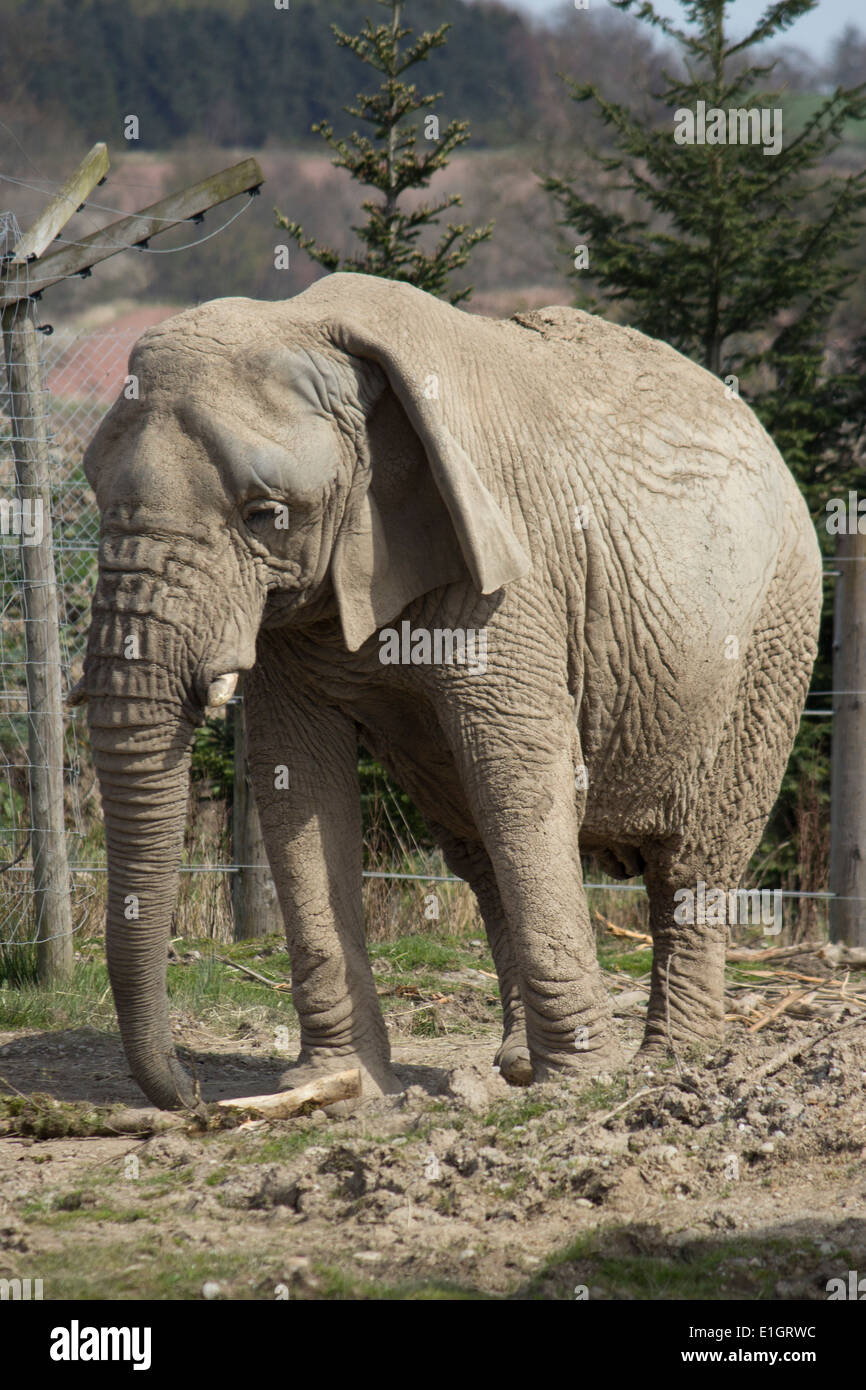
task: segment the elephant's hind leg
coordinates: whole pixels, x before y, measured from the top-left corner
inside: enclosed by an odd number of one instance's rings
[[[588,1076],[616,1070],[623,1062],[612,1021],[611,1004],[600,973],[583,885],[579,851],[580,816],[574,768],[580,761],[575,739],[572,709],[564,692],[525,685],[526,710],[514,706],[507,730],[492,729],[487,709],[500,701],[497,686],[475,676],[440,716],[459,770],[470,810],[493,868],[516,965],[534,1081],[543,1080],[563,1070]],[[519,744],[510,730],[523,726],[527,734]]]
[[[731,913],[732,896],[758,844],[776,799],[805,701],[815,645],[811,633],[817,626],[816,598],[798,571],[773,581],[761,619],[743,656],[743,671],[735,704],[713,762],[692,805],[686,830],[678,839],[644,847],[654,958],[646,1030],[642,1051],[718,1041],[723,1032],[724,963]],[[702,914],[698,909],[713,888],[725,893],[725,910],[717,897]],[[681,920],[689,916],[721,916],[719,922]],[[688,895],[675,899],[676,890],[688,890],[695,907],[690,911]]]
[[[682,901],[674,897],[678,890],[687,889],[695,895],[695,881],[687,882],[687,873],[657,871],[648,867],[645,878],[650,901],[650,923],[653,942],[653,958],[650,994],[645,1033],[639,1054],[668,1053],[680,1048],[717,1042],[723,1034],[723,1007],[724,975],[727,929],[726,924],[678,923],[674,915]],[[709,888],[721,886],[726,876],[712,875],[708,869],[701,869]]]
[[[490,858],[482,844],[456,838],[440,826],[433,825],[434,834],[443,851],[448,867],[471,885],[477,899],[497,972],[503,1015],[503,1038],[493,1061],[506,1081],[515,1086],[529,1085],[532,1080],[532,1067],[526,1033],[525,1012],[520,994],[518,970],[510,938],[509,930]]]

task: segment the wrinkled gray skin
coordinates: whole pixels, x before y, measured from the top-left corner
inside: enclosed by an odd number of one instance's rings
[[[207,701],[225,698],[224,675],[245,670],[252,778],[287,932],[303,1044],[287,1086],[318,1070],[361,1065],[366,1093],[398,1089],[364,941],[356,745],[359,733],[426,815],[452,869],[474,886],[496,963],[504,1011],[501,1071],[518,1084],[566,1070],[594,1073],[619,1063],[582,883],[580,850],[622,876],[645,874],[655,956],[645,1048],[715,1039],[721,1029],[725,926],[676,924],[673,895],[679,887],[735,887],[772,807],[796,729],[816,646],[820,593],[819,552],[804,504],[775,448],[744,403],[668,347],[579,311],[552,307],[502,323],[465,314],[403,284],[338,273],[283,304],[225,299],[185,312],[143,335],[131,360],[141,398],[117,400],[87,451],[85,466],[102,514],[100,566],[84,679],[106,825],[109,865],[108,962],[124,1045],[134,1075],[152,1103],[172,1108],[192,1100],[192,1085],[175,1058],[166,1005],[166,950],[184,828],[191,738]],[[488,670],[471,674],[465,665],[382,665],[377,630],[405,619],[416,628],[487,629]],[[289,768],[289,789],[275,788],[275,768]]]

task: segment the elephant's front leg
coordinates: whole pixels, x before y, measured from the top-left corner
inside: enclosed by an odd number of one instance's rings
[[[301,1024],[301,1049],[297,1064],[283,1078],[284,1086],[300,1085],[315,1072],[360,1066],[364,1095],[402,1089],[390,1065],[390,1046],[365,945],[361,891],[361,821],[356,736],[353,724],[338,711],[291,687],[260,660],[246,683],[250,769],[266,847],[285,922],[292,967],[293,999]]]
[[[540,1080],[559,1070],[576,1070],[591,1074],[618,1068],[623,1061],[614,1033],[610,1001],[600,973],[583,884],[578,842],[581,794],[575,788],[575,736],[573,723],[551,713],[512,719],[508,730],[491,729],[491,720],[484,716],[483,696],[475,695],[469,708],[464,698],[447,715],[449,744],[459,764],[470,807],[492,865],[511,936],[534,1080]],[[510,735],[517,725],[521,728],[520,747]],[[550,704],[549,696],[534,707],[539,710]]]

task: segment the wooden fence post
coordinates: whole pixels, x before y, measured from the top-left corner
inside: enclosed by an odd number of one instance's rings
[[[839,535],[837,550],[839,574],[836,581],[833,646],[833,721],[832,735],[830,892],[839,896],[830,899],[830,940],[853,946],[866,946],[866,534]]]
[[[284,924],[268,862],[249,774],[244,703],[242,699],[230,707],[234,724],[234,776],[232,826],[233,863],[239,866],[232,876],[233,936],[237,940],[284,933]]]
[[[64,814],[64,732],[57,592],[51,521],[49,466],[44,394],[33,301],[25,298],[6,308],[1,319],[10,399],[10,412],[17,501],[21,526],[22,594],[25,627],[31,834],[38,979],[42,984],[70,978],[74,961]]]

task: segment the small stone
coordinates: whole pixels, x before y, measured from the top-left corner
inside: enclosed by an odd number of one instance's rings
[[[766,1141],[759,1146],[759,1151],[766,1154],[773,1154],[775,1151],[775,1144],[770,1141]]]
[[[469,1068],[460,1068],[451,1072],[448,1079],[448,1091],[452,1097],[475,1113],[480,1113],[489,1107],[489,1095],[482,1076]]]
[[[221,1286],[217,1283],[213,1281],[206,1281],[202,1287],[202,1295],[205,1300],[211,1301],[219,1297],[221,1290]]]
[[[382,1257],[381,1251],[366,1250],[368,1251],[358,1251],[354,1252],[354,1259],[360,1262],[372,1264],[378,1262]]]
[[[477,1251],[472,1247],[468,1247],[462,1251],[458,1257],[460,1261],[466,1261],[477,1258]]]

